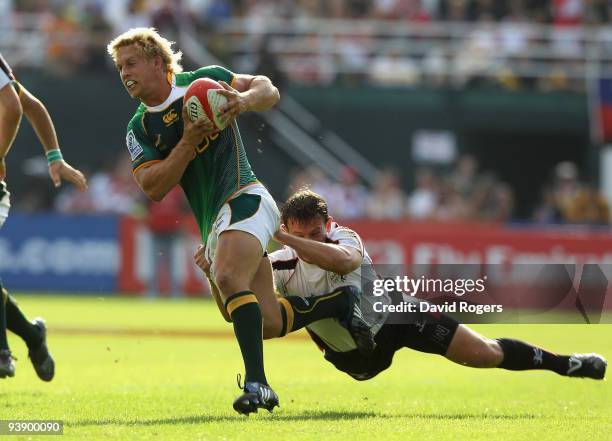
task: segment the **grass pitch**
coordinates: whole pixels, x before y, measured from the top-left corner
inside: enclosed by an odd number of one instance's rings
[[[235,414],[230,404],[240,392],[235,383],[236,372],[242,372],[242,362],[230,325],[223,321],[212,302],[126,299],[27,296],[16,294],[21,306],[30,318],[40,314],[47,319],[50,330],[49,344],[57,363],[56,379],[48,385],[38,380],[29,362],[24,344],[12,334],[9,338],[14,354],[18,358],[16,378],[0,380],[0,419],[59,419],[65,422],[63,439],[90,440],[102,439],[149,440],[320,440],[458,440],[552,440],[569,439],[612,440],[612,386],[610,382],[562,378],[550,372],[521,372],[468,369],[451,363],[440,357],[404,350],[398,353],[391,368],[371,381],[356,382],[326,362],[314,344],[303,334],[265,343],[266,367],[269,381],[280,396],[281,408],[270,414],[265,410],[248,418]],[[598,352],[612,359],[612,325],[483,325],[474,327],[489,337],[515,337],[533,342],[558,352]]]

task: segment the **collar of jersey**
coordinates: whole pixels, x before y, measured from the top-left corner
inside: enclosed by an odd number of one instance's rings
[[[180,87],[176,86],[176,78],[174,74],[169,72],[167,75],[167,79],[171,86],[171,92],[163,103],[153,107],[145,105],[147,111],[152,112],[158,112],[163,111],[171,104],[178,99],[184,96],[184,95],[188,87]]]

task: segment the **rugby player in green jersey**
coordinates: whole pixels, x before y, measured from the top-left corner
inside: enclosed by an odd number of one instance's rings
[[[120,35],[108,44],[108,51],[116,65],[122,82],[129,95],[141,101],[127,128],[126,142],[132,161],[135,180],[150,199],[159,201],[175,186],[181,184],[199,227],[207,258],[212,263],[211,278],[220,293],[223,310],[230,316],[245,365],[245,382],[243,394],[234,401],[234,409],[246,415],[262,407],[271,411],[278,403],[278,397],[268,384],[264,370],[262,337],[278,337],[322,318],[335,317],[345,321],[359,348],[365,353],[374,349],[373,336],[362,316],[356,297],[348,292],[333,296],[321,296],[315,307],[305,311],[294,311],[291,299],[281,302],[274,296],[272,270],[266,251],[268,243],[279,227],[279,212],[273,199],[251,170],[235,117],[247,111],[265,111],[279,101],[279,92],[267,77],[234,73],[220,66],[206,66],[191,72],[183,72],[180,63],[181,53],[172,51],[171,43],[151,28],[134,28]],[[202,120],[191,122],[183,105],[183,97],[189,85],[198,78],[210,78],[219,82],[225,89],[220,92],[228,100],[221,110],[225,129],[217,132],[210,123]]]

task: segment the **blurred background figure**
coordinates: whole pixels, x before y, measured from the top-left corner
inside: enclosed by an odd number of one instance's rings
[[[439,189],[434,174],[430,169],[422,168],[416,170],[415,177],[415,188],[408,198],[407,208],[407,212],[409,216],[415,219],[420,219],[425,220],[432,217],[438,202],[438,193]]]
[[[559,221],[567,223],[600,225],[609,223],[609,208],[608,203],[602,195],[591,185],[580,182],[577,168],[575,164],[568,161],[558,163],[555,169],[555,180],[553,190],[553,204]]]
[[[406,196],[401,187],[399,174],[395,169],[388,167],[381,171],[375,183],[371,193],[367,197],[366,209],[365,214],[368,218],[375,219],[400,219],[404,217]]]
[[[189,213],[183,192],[179,187],[174,187],[161,202],[149,202],[147,224],[151,234],[152,270],[147,290],[148,297],[155,297],[164,291],[164,285],[170,296],[176,298],[183,295],[183,289],[180,276],[183,269],[179,266],[184,263],[184,252],[182,248],[184,237],[186,219]]]

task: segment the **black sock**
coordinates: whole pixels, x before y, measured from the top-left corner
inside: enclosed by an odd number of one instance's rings
[[[0,282],[0,350],[7,350],[9,349],[7,337],[7,330],[5,306],[6,302],[8,298],[8,293]]]
[[[264,368],[263,353],[263,340],[262,315],[255,295],[250,291],[242,291],[232,295],[226,300],[225,305],[226,309],[232,320],[234,329],[235,335],[240,347],[245,367],[245,381],[250,382],[256,382],[267,384]]]
[[[333,318],[344,319],[348,314],[348,310],[350,303],[348,287],[341,287],[331,293],[322,295],[305,298],[298,296],[290,296],[279,299],[281,314],[283,321],[283,327],[281,331],[281,336],[302,328],[316,321],[327,318]]]
[[[10,296],[8,296],[5,309],[6,311],[7,329],[13,332],[22,338],[30,349],[39,345],[41,341],[41,336],[39,328],[35,326],[25,318],[14,299]]]
[[[497,340],[504,354],[504,358],[502,362],[498,367],[503,369],[519,371],[526,370],[540,369],[553,371],[561,375],[566,375],[569,368],[569,356],[555,354],[521,341],[503,338]]]

